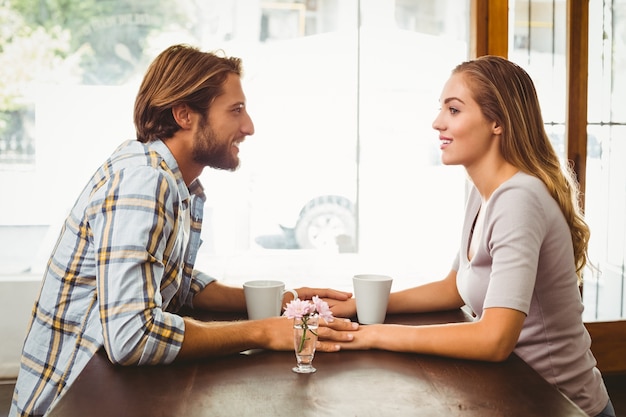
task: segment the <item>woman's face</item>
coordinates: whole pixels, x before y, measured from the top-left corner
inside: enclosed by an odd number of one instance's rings
[[[456,73],[451,76],[444,86],[440,99],[441,108],[432,125],[435,130],[439,131],[440,147],[442,154],[442,163],[446,165],[463,165],[468,171],[487,159],[492,152],[499,152],[497,141],[495,137],[500,130],[495,123],[486,119],[468,87],[465,76],[461,73]]]

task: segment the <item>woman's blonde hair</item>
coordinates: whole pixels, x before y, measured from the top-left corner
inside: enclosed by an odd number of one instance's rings
[[[569,226],[573,245],[576,271],[580,281],[588,256],[589,228],[584,219],[580,203],[580,192],[576,177],[570,166],[562,165],[545,131],[538,98],[532,80],[525,70],[508,60],[498,56],[484,56],[458,65],[452,72],[464,75],[475,99],[487,119],[495,122],[502,127],[501,152],[505,160],[524,172],[537,177],[542,180],[560,207]]]

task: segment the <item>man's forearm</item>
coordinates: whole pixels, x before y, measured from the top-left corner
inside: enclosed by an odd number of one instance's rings
[[[176,360],[182,360],[224,355],[235,353],[250,349],[263,348],[267,349],[282,350],[292,348],[292,339],[289,332],[293,332],[291,322],[284,318],[277,318],[253,321],[221,322],[203,322],[185,317],[185,332],[184,339]]]
[[[219,312],[246,312],[246,307],[245,296],[242,288],[233,287],[227,286],[219,282],[215,281],[210,283],[204,288],[194,297],[193,302],[194,308]]]

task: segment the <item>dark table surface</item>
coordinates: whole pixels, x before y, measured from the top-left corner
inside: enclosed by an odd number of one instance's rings
[[[291,369],[295,364],[294,352],[257,351],[250,354],[239,354],[194,362],[159,366],[125,367],[111,365],[103,353],[96,354],[66,394],[50,412],[49,417],[148,416],[325,416],[402,416],[529,417],[538,416],[563,417],[586,416],[583,412],[544,380],[515,354],[502,364],[451,359],[431,356],[380,351],[344,351],[336,353],[317,353],[313,363],[318,372],[306,375],[293,373]],[[390,315],[385,322],[408,324],[429,324],[464,321],[468,318],[460,311],[414,315]],[[222,320],[233,318],[226,315],[211,318]]]

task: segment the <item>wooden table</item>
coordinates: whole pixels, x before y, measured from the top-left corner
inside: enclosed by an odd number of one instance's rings
[[[344,351],[336,353],[317,353],[314,362],[317,372],[309,375],[294,374],[290,369],[296,364],[293,352],[258,351],[252,354],[240,354],[189,363],[159,366],[129,367],[113,366],[101,352],[92,359],[66,394],[50,412],[49,417],[98,416],[114,417],[201,416],[338,416],[400,416],[529,417],[538,416],[565,417],[586,416],[581,410],[544,380],[524,362],[514,355],[503,363],[490,363],[381,351]],[[466,321],[467,317],[460,310],[443,313],[387,316],[388,323],[419,324]]]

